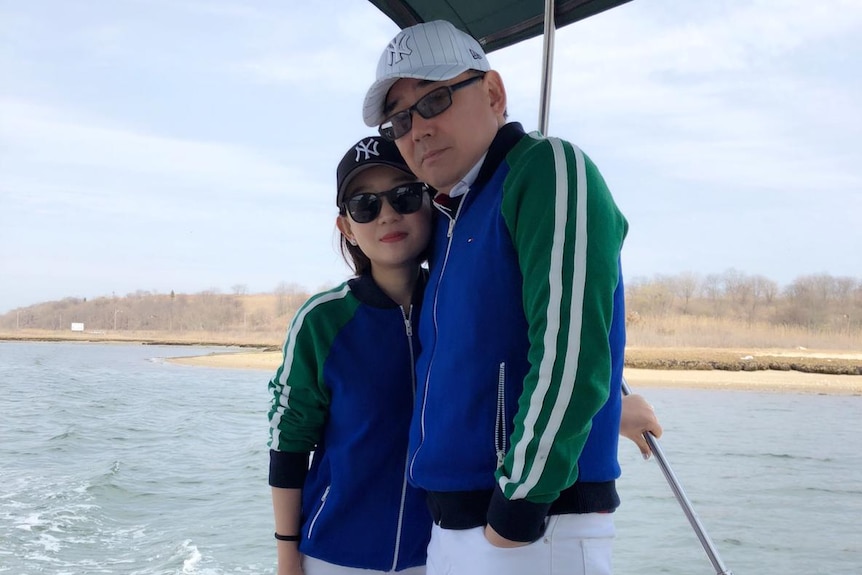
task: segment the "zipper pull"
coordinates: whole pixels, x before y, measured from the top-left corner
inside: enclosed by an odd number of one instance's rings
[[[447,238],[451,238],[453,233],[453,229],[455,224],[455,218],[450,216],[450,219],[447,234]]]
[[[505,454],[503,450],[497,450],[496,454],[497,456],[497,468],[499,469],[503,465]]]
[[[408,338],[412,337],[413,333],[412,332],[412,323],[411,321],[413,306],[411,303],[409,311],[405,312],[403,308],[401,309],[403,318],[404,319],[405,327],[406,334]]]

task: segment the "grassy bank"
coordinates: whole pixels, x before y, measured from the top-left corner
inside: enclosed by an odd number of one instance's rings
[[[633,369],[719,371],[759,371],[768,370],[837,375],[862,375],[862,351],[792,348],[724,347],[692,347],[676,345],[672,346],[629,346],[626,355],[626,366]],[[114,343],[136,343],[148,345],[209,346],[226,346],[268,351],[280,351],[282,334],[229,332],[190,332],[176,333],[132,331],[78,332],[42,330],[0,331],[0,340],[15,341],[55,341]]]

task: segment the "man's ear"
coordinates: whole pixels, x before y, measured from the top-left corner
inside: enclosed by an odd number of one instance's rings
[[[336,226],[340,233],[344,236],[347,241],[353,245],[356,245],[356,241],[352,233],[349,218],[346,216],[338,215],[336,218]]]
[[[507,109],[507,98],[505,88],[500,74],[496,70],[491,70],[485,73],[485,80],[492,109],[498,117],[503,117]]]

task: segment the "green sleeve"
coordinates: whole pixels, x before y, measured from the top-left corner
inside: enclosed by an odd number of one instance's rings
[[[339,287],[312,297],[298,310],[288,329],[283,348],[283,361],[270,381],[268,387],[272,395],[268,414],[270,425],[269,447],[275,451],[304,452],[312,451],[319,442],[327,416],[330,402],[329,389],[324,378],[324,367],[334,339],[339,331],[350,318],[356,307],[356,300],[351,295],[346,283]]]
[[[609,396],[611,364],[609,334],[613,312],[613,296],[619,279],[618,262],[627,226],[596,166],[578,149],[563,140],[526,137],[507,156],[511,168],[504,184],[502,213],[515,247],[523,279],[523,303],[528,326],[530,370],[525,378],[508,452],[496,477],[507,499],[525,499],[537,503],[549,503],[578,479],[577,462],[590,432],[592,419]]]

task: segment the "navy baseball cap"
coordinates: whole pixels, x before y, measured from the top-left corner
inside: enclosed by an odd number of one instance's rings
[[[394,142],[386,140],[379,136],[372,136],[361,140],[349,149],[337,166],[337,192],[336,205],[340,206],[347,187],[354,177],[366,169],[375,166],[389,166],[411,175],[413,174],[398,150]]]

